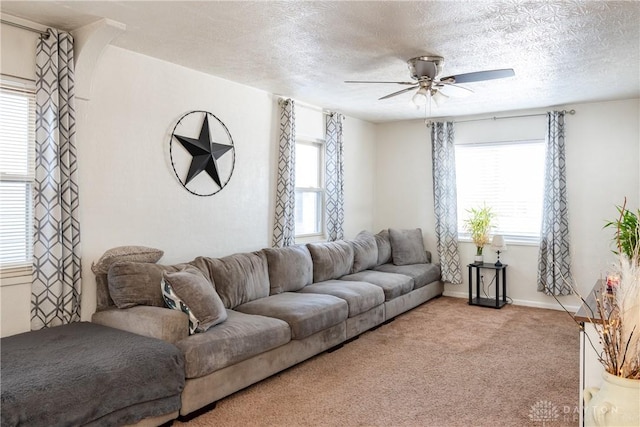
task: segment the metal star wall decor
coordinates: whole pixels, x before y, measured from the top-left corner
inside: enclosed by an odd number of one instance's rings
[[[171,136],[170,149],[171,163],[177,178],[184,188],[193,194],[201,196],[208,196],[219,192],[228,182],[231,176],[235,162],[235,148],[230,134],[224,123],[211,113],[204,111],[192,111],[182,116],[175,126]],[[176,162],[178,155],[173,150],[173,141],[174,137],[191,157],[190,163],[184,181],[177,169],[186,169],[184,159],[177,167]],[[193,131],[194,124],[199,123],[198,118],[202,119],[198,138],[184,135],[189,130]],[[214,182],[201,179],[196,179],[204,170]],[[226,167],[221,167],[218,161],[225,155]],[[209,187],[215,183],[214,191],[209,191],[204,187]],[[227,159],[227,153],[231,153],[231,159]],[[212,125],[216,129],[210,129],[210,120]]]

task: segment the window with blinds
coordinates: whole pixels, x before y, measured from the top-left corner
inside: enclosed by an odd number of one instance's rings
[[[464,228],[463,224],[468,215],[467,209],[480,207],[486,203],[497,215],[497,228],[493,230],[493,234],[503,234],[508,240],[524,242],[538,242],[540,233],[544,184],[544,170],[545,148],[544,140],[521,141],[492,143],[462,144],[455,146],[456,166],[458,229],[461,239],[470,237]]]
[[[295,184],[295,237],[319,236],[324,234],[323,220],[324,204],[324,190],[323,173],[324,167],[323,156],[324,148],[323,141],[315,141],[297,140],[296,145]]]
[[[0,87],[0,268],[15,267],[31,265],[33,249],[33,190],[35,154],[35,91],[31,88],[15,87],[2,83]]]

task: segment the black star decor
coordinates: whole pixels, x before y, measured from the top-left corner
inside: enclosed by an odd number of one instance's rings
[[[181,144],[193,157],[186,178],[185,185],[205,170],[219,187],[222,187],[218,169],[217,160],[221,158],[224,154],[233,149],[232,145],[219,144],[211,140],[209,129],[208,116],[206,113],[205,115],[198,139],[173,134]]]

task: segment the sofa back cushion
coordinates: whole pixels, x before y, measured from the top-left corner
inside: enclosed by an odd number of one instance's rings
[[[356,237],[355,239],[350,242],[354,251],[354,259],[351,273],[355,273],[375,267],[377,265],[378,257],[378,249],[376,239],[372,233],[367,231],[361,231]]]
[[[378,254],[377,265],[382,265],[391,262],[392,256],[391,245],[390,240],[389,233],[388,229],[384,229],[374,236],[375,238],[378,250]]]
[[[112,298],[110,296],[108,280],[108,271],[114,263],[127,261],[132,262],[153,263],[157,262],[163,255],[163,250],[142,246],[122,246],[108,249],[100,258],[97,262],[92,264],[91,268],[96,278],[96,309],[99,311],[107,309],[115,305]]]
[[[125,261],[112,264],[108,272],[108,285],[110,295],[114,303],[118,308],[122,309],[140,305],[164,307],[165,305],[160,284],[161,283],[164,272],[174,272],[183,269],[188,264],[168,265],[162,265],[150,263],[132,262]]]
[[[389,233],[392,251],[393,264],[401,266],[403,265],[427,263],[428,261],[423,242],[422,231],[420,228],[402,230],[390,228]]]
[[[227,309],[232,309],[237,306],[257,299],[269,296],[270,287],[266,256],[261,250],[257,252],[236,254],[222,258],[215,258],[199,257],[192,261],[193,265],[200,269],[203,273],[214,285],[217,292]]]
[[[282,248],[267,248],[263,250],[267,260],[270,288],[270,295],[279,294],[283,292],[294,292],[299,290],[313,282],[313,265],[311,256],[307,247],[303,245],[296,245]]]
[[[313,282],[316,283],[328,280],[337,279],[350,273],[353,262],[353,249],[351,245],[344,241],[334,241],[336,242],[312,243],[307,244],[313,263]]]

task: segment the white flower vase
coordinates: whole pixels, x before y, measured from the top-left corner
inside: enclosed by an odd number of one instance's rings
[[[603,383],[601,388],[588,388],[584,390],[585,412],[585,420],[584,425],[588,427],[595,426],[618,426],[622,427],[631,426],[636,427],[640,426],[640,380],[631,379],[619,377],[612,375],[607,372],[603,372]]]
[[[483,255],[475,255],[474,260],[475,263],[478,264],[482,264],[483,262]]]

